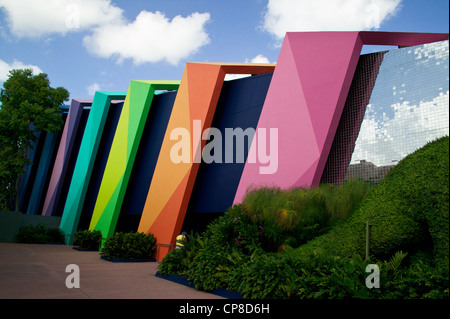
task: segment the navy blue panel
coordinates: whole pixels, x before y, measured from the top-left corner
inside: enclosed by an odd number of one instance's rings
[[[153,99],[139,146],[122,206],[121,213],[118,221],[117,230],[123,225],[123,219],[125,215],[135,215],[140,216],[143,210],[154,171],[173,106],[176,96],[176,92],[168,92],[155,95]]]
[[[188,214],[193,213],[220,213],[226,211],[232,204],[242,173],[248,153],[248,145],[246,140],[244,162],[240,164],[236,162],[236,143],[234,140],[234,159],[233,163],[225,163],[225,128],[242,128],[242,130],[249,128],[257,129],[256,128],[272,76],[272,73],[230,81],[225,81],[212,123],[212,127],[218,128],[222,134],[222,163],[214,163],[207,164],[203,162],[200,166],[193,193],[189,205]]]
[[[22,175],[20,179],[19,200],[19,211],[23,212],[27,211],[28,204],[36,174],[39,163],[41,156],[46,136],[46,131],[42,132],[38,132],[37,134],[38,138],[31,151],[29,151],[28,159],[33,163],[27,166],[25,171]]]

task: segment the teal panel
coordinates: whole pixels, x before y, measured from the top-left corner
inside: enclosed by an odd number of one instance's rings
[[[98,149],[105,124],[112,100],[124,100],[127,92],[112,92],[98,91],[95,94],[80,147],[68,193],[61,221],[60,228],[65,234],[66,238],[66,244],[72,244],[74,235],[77,229],[81,213],[93,168]]]

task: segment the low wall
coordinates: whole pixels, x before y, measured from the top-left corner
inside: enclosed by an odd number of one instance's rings
[[[34,215],[29,215],[18,212],[4,211],[0,211],[0,242],[16,242],[15,237],[18,232],[20,228],[27,226],[40,224],[45,225],[51,228],[60,226],[61,217],[50,216]]]

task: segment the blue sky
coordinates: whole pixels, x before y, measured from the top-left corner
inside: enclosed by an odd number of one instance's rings
[[[5,79],[10,68],[31,67],[37,72],[43,71],[48,74],[53,87],[62,86],[69,90],[72,98],[91,98],[95,90],[126,91],[131,80],[180,80],[186,62],[276,62],[285,31],[372,30],[406,32],[426,32],[449,33],[449,0],[441,0],[237,0],[218,1],[204,0],[112,0],[0,0],[0,85]],[[363,52],[368,52],[379,48],[365,48]]]

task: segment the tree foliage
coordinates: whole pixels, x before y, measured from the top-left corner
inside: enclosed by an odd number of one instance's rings
[[[17,193],[20,177],[30,162],[27,157],[28,152],[37,140],[40,132],[56,132],[62,128],[63,123],[59,107],[69,98],[69,93],[64,87],[51,88],[47,74],[43,73],[33,75],[32,69],[18,69],[9,71],[9,77],[3,84],[0,97],[0,208],[9,209],[14,205],[12,200]],[[18,211],[18,202],[16,197],[15,210]]]

